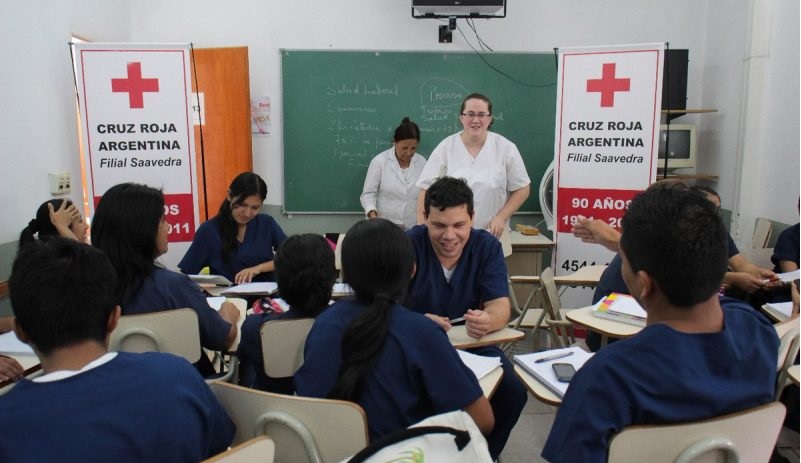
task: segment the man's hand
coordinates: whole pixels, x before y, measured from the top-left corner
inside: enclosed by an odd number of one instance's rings
[[[434,321],[438,325],[445,331],[449,331],[452,327],[447,317],[444,317],[430,313],[426,313],[425,316]]]
[[[595,219],[588,219],[580,215],[577,222],[573,226],[571,230],[574,236],[581,239],[582,242],[589,243],[599,244],[614,252],[618,252],[619,248],[620,232],[612,227],[603,220]]]
[[[7,380],[15,381],[20,378],[21,378],[24,373],[23,367],[13,358],[5,356],[0,356],[0,381],[9,381]]]
[[[725,280],[728,283],[750,294],[753,293],[764,286],[765,280],[762,278],[746,272],[727,272]]]
[[[467,335],[477,340],[487,334],[490,330],[491,318],[489,314],[483,310],[468,310],[465,316]]]

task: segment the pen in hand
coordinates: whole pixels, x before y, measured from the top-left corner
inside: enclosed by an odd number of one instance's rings
[[[448,320],[450,324],[452,324],[459,323],[465,321],[465,317],[463,316],[461,317]]]
[[[545,357],[535,360],[535,363],[541,363],[566,357],[573,355],[573,352],[564,352],[566,353],[562,353],[546,357]]]

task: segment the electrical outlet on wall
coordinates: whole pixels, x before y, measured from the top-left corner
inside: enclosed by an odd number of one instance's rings
[[[63,171],[59,172],[49,172],[49,182],[50,190],[51,194],[57,195],[62,194],[66,194],[71,192],[71,177],[69,171]]]

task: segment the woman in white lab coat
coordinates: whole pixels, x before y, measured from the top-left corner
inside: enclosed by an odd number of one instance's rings
[[[415,185],[426,163],[425,158],[416,152],[420,139],[419,127],[406,116],[396,129],[393,138],[393,146],[373,158],[369,166],[360,200],[368,218],[382,217],[406,229],[416,225],[416,205],[418,189]]]

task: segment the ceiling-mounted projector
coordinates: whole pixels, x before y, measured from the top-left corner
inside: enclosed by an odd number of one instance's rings
[[[412,16],[416,18],[433,17],[488,17],[492,18],[501,17],[505,17],[505,0],[412,0]]]

